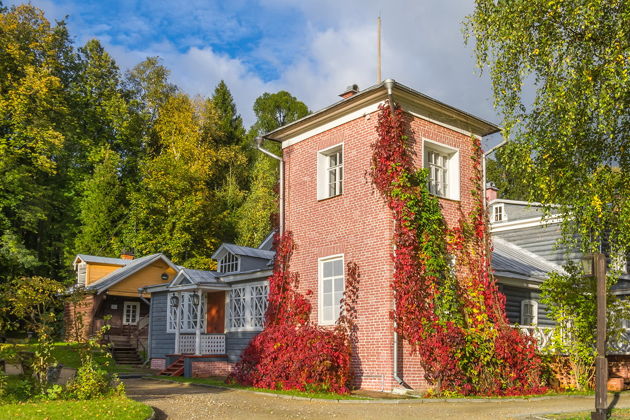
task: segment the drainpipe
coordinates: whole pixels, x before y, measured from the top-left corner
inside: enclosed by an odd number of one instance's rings
[[[399,385],[406,387],[405,382],[399,377],[398,372],[398,360],[399,348],[398,344],[399,340],[396,322],[394,321],[393,325],[394,329],[393,338],[393,377]],[[393,87],[396,82],[392,79],[388,79],[384,81],[384,85],[387,90],[387,94],[389,102],[391,114],[394,115],[395,110],[393,96]],[[396,310],[396,302],[394,298],[394,313]]]
[[[265,138],[264,136],[258,136],[255,140],[256,144],[256,148],[263,153],[279,161],[279,233],[281,236],[284,232],[284,166],[284,162],[282,157],[278,156],[262,147],[263,142]]]
[[[486,185],[487,181],[486,179],[487,175],[486,161],[488,156],[501,147],[507,144],[508,140],[504,138],[504,140],[483,154],[482,169],[482,177],[483,183],[482,187],[483,201],[483,207],[484,211],[488,211],[487,210]]]

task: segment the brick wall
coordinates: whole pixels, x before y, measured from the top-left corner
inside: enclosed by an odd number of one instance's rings
[[[77,336],[85,338],[91,334],[94,315],[100,298],[94,295],[87,295],[79,302],[74,305],[65,302],[64,311],[64,335],[66,340],[74,340]]]
[[[390,286],[393,269],[391,257],[392,248],[393,220],[380,195],[372,186],[369,177],[371,157],[371,144],[375,142],[377,117],[375,112],[328,130],[284,149],[286,168],[286,228],[292,231],[297,247],[292,262],[292,270],[300,273],[302,291],[313,290],[313,323],[318,321],[317,291],[318,287],[318,258],[344,253],[344,262],[352,261],[358,264],[361,272],[357,309],[358,315],[358,341],[353,362],[357,386],[367,389],[380,390],[382,386],[387,391],[398,386],[393,377],[393,326],[389,315],[393,308],[393,294]],[[472,167],[471,155],[472,143],[468,136],[415,117],[409,117],[411,136],[417,156],[417,165],[422,161],[422,137],[460,149],[461,204],[466,211],[472,207],[470,175]],[[318,151],[344,142],[344,191],[342,195],[317,201],[317,155]],[[408,346],[402,344],[399,356],[399,373],[403,380],[415,388],[427,388],[417,359],[409,354]],[[459,217],[458,201],[440,200],[447,223],[453,225]]]
[[[215,376],[227,376],[231,371],[234,364],[226,361],[192,361],[192,377],[201,378]]]

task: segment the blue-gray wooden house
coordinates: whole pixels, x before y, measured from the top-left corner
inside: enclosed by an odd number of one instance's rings
[[[224,243],[211,257],[217,261],[217,271],[204,271],[178,267],[178,272],[171,282],[142,288],[140,292],[149,293],[151,297],[148,350],[152,368],[166,370],[166,374],[192,376],[199,369],[212,365],[214,370],[205,371],[205,376],[225,373],[231,364],[239,359],[240,355],[251,339],[262,330],[267,303],[268,283],[273,267],[272,234],[257,248],[245,247]]]

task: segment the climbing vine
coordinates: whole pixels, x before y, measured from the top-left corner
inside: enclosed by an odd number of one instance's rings
[[[396,306],[392,314],[398,333],[409,342],[413,353],[419,355],[427,380],[435,386],[437,392],[450,391],[464,394],[505,395],[535,393],[545,391],[540,385],[540,360],[535,352],[535,342],[509,326],[505,315],[504,297],[499,293],[490,269],[485,213],[481,199],[481,147],[478,139],[472,139],[475,148],[473,180],[475,205],[468,215],[461,212],[458,225],[450,229],[445,223],[438,200],[427,189],[428,173],[423,169],[417,170],[414,165],[411,139],[405,134],[405,122],[401,108],[386,103],[380,107],[377,127],[378,139],[373,146],[371,176],[373,183],[383,196],[394,218],[394,276],[392,284]]]
[[[356,302],[358,295],[359,270],[355,263],[349,262],[347,267],[345,292],[341,304],[342,314],[334,328],[324,328],[310,323],[312,307],[307,297],[313,293],[309,290],[304,295],[299,292],[299,275],[290,271],[290,261],[295,248],[292,233],[288,232],[276,239],[276,254],[273,273],[269,280],[269,293],[265,329],[251,341],[227,380],[250,386],[275,389],[296,389],[310,391],[329,391],[348,394],[352,379],[351,370],[352,347],[356,328]]]

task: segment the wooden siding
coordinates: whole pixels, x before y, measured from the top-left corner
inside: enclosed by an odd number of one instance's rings
[[[171,267],[162,260],[158,260],[153,263],[112,286],[108,289],[107,293],[111,295],[138,297],[138,288],[153,285],[166,283],[170,281],[174,278],[175,272]],[[169,276],[167,280],[162,280],[161,275],[166,272]]]
[[[539,290],[503,285],[499,285],[501,291],[506,297],[506,303],[505,307],[507,316],[510,323],[520,324],[521,320],[521,302],[524,300],[536,300],[538,303],[538,326],[552,326],[556,324],[547,316],[547,306],[540,301],[540,292]]]
[[[228,332],[226,335],[226,352],[228,356],[228,360],[231,362],[236,362],[239,360],[242,353],[252,339],[258,335],[259,331],[241,331],[239,332]]]
[[[531,252],[538,255],[547,260],[562,266],[565,262],[565,254],[564,249],[558,246],[558,241],[561,237],[560,224],[552,224],[545,226],[536,226],[496,232],[491,233],[493,236],[497,236]],[[575,258],[576,254],[570,254],[570,258]]]
[[[167,292],[157,292],[152,294],[151,303],[151,309],[150,326],[151,330],[150,345],[150,353],[152,358],[163,358],[168,354],[173,354],[175,347],[175,333],[167,333]]]
[[[96,263],[86,263],[86,286],[93,283],[109,274],[114,271],[122,267],[122,265],[116,265]]]
[[[253,270],[264,269],[267,267],[269,260],[259,258],[244,256],[239,256],[240,260],[240,272],[251,271]]]

